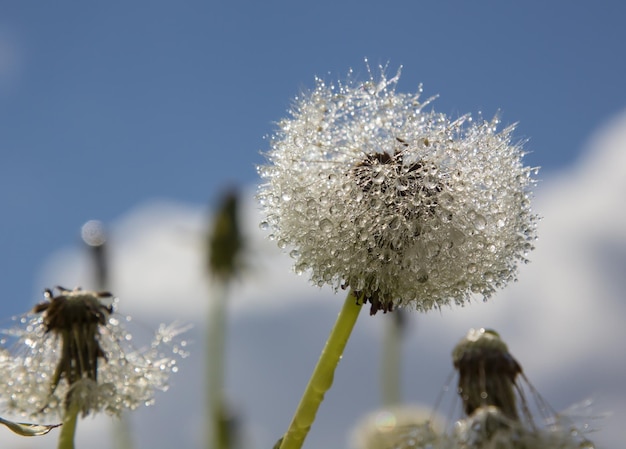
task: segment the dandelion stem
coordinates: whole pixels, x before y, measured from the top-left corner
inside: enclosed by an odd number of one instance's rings
[[[334,373],[362,307],[362,298],[357,297],[354,292],[350,291],[340,312],[310,379],[289,427],[283,438],[280,449],[300,449],[314,420],[318,409],[326,393],[331,387],[334,377]]]
[[[210,309],[207,347],[208,351],[207,359],[208,367],[207,404],[209,424],[211,431],[211,437],[207,440],[209,448],[220,449],[230,449],[232,437],[229,430],[228,414],[225,409],[224,392],[224,353],[226,326],[226,302],[228,295],[228,281],[216,278],[214,285],[214,296],[211,303]]]
[[[75,401],[71,401],[66,410],[59,437],[57,449],[74,449],[74,438],[76,429],[78,413],[79,413],[79,405]]]

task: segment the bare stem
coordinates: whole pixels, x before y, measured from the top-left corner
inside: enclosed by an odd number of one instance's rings
[[[233,437],[229,424],[224,395],[224,381],[225,359],[224,353],[226,326],[226,304],[228,293],[228,284],[226,280],[216,278],[214,284],[214,296],[210,305],[209,325],[207,341],[208,352],[207,357],[208,382],[207,389],[207,405],[210,436],[207,440],[208,448],[219,449],[231,449]]]
[[[340,360],[362,306],[362,302],[351,290],[340,312],[303,395],[289,427],[282,440],[280,449],[300,449],[315,419],[317,411],[326,393],[332,385],[335,370]]]
[[[76,429],[79,406],[74,401],[70,401],[65,413],[59,437],[57,449],[74,449],[74,438]]]

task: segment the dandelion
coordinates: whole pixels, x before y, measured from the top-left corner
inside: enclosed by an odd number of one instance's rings
[[[449,439],[444,447],[464,449],[595,449],[594,444],[582,436],[579,432],[560,426],[555,426],[547,428],[538,428],[526,425],[517,420],[513,420],[495,406],[481,406],[475,410],[473,414],[465,419],[458,421],[454,437]]]
[[[494,449],[503,448],[525,449],[578,448],[593,449],[593,444],[574,428],[565,424],[566,419],[554,413],[541,426],[535,423],[519,378],[521,378],[530,386],[519,363],[510,353],[507,346],[496,331],[484,329],[471,329],[453,350],[453,364],[459,375],[458,392],[461,397],[467,418],[457,422],[456,439],[460,446],[469,449]],[[545,414],[549,407],[537,392],[533,390],[540,407],[540,411]]]
[[[241,267],[241,254],[244,248],[244,244],[241,233],[237,212],[239,200],[239,195],[234,189],[226,192],[222,196],[210,231],[207,236],[207,269],[212,278],[222,281],[228,281],[236,277],[237,273]]]
[[[304,441],[325,392],[330,388],[334,372],[362,306],[369,302],[371,315],[407,305],[423,312],[452,303],[464,304],[475,294],[488,298],[495,290],[513,280],[519,263],[524,261],[535,237],[536,219],[530,208],[531,169],[522,165],[522,146],[511,142],[512,126],[498,132],[498,119],[474,121],[469,114],[453,121],[445,115],[424,109],[432,100],[419,101],[421,89],[415,94],[396,93],[400,72],[388,79],[382,67],[379,80],[371,74],[368,81],[328,84],[318,78],[315,90],[296,99],[288,117],[279,122],[267,156],[269,163],[258,168],[263,182],[257,194],[265,216],[260,228],[269,230],[280,248],[289,248],[296,273],[310,272],[312,283],[350,290],[288,430],[279,446],[283,449],[298,449]]]
[[[475,294],[488,298],[498,289],[514,279],[519,262],[525,262],[535,238],[536,218],[530,208],[531,168],[523,166],[521,145],[512,142],[513,126],[497,131],[499,120],[474,120],[469,114],[453,120],[443,114],[425,110],[432,99],[420,101],[421,87],[415,95],[395,92],[400,73],[389,79],[381,68],[381,76],[361,83],[351,80],[346,83],[328,84],[319,78],[313,92],[297,98],[288,118],[279,122],[267,156],[270,164],[258,168],[263,181],[258,196],[265,214],[261,227],[270,230],[279,247],[290,248],[296,273],[310,271],[312,282],[320,286],[327,284],[362,292],[372,314],[408,304],[422,311],[452,303],[463,304]]]
[[[466,416],[456,422],[453,432],[440,432],[433,430],[428,434],[423,426],[412,426],[410,431],[406,430],[394,442],[382,449],[594,449],[594,445],[581,431],[576,428],[566,415],[554,413],[528,382],[519,363],[510,353],[505,343],[495,331],[483,329],[471,329],[453,350],[453,364],[459,375],[458,390]],[[534,422],[520,379],[524,380],[531,389],[541,413],[545,419],[541,422]]]
[[[351,446],[355,449],[390,449],[399,443],[409,441],[413,444],[419,444],[424,446],[437,442],[443,425],[443,419],[435,414],[432,410],[423,407],[410,405],[393,405],[368,414],[362,418],[352,431],[350,436]]]
[[[507,346],[495,331],[482,328],[477,330],[471,329],[465,338],[461,340],[453,350],[453,364],[459,375],[458,386],[458,392],[462,399],[464,406],[464,412],[469,416],[480,407],[489,406],[496,406],[502,414],[512,420],[519,421],[518,406],[515,393],[516,379],[518,375],[523,375],[521,366],[509,352]]]
[[[215,449],[231,449],[237,440],[236,417],[229,408],[224,393],[224,381],[226,322],[227,322],[226,309],[231,284],[240,272],[242,254],[246,248],[242,238],[238,216],[239,194],[233,189],[222,194],[206,240],[207,272],[211,280],[211,305],[208,318],[207,349],[207,393],[208,429],[211,437],[207,439],[208,447]]]
[[[73,447],[73,437],[77,414],[84,416],[103,412],[117,417],[124,411],[153,403],[155,391],[167,391],[169,375],[178,370],[176,358],[185,356],[185,341],[176,341],[176,336],[185,330],[174,326],[161,326],[150,345],[143,350],[135,350],[129,345],[133,335],[126,331],[119,317],[113,313],[112,297],[110,293],[73,290],[57,287],[58,295],[47,289],[44,294],[46,301],[35,306],[31,312],[20,319],[20,326],[5,332],[15,340],[10,351],[5,349],[0,360],[0,369],[4,380],[0,385],[0,398],[5,408],[29,417],[52,414],[65,417],[61,438],[69,438],[69,445],[60,447]]]

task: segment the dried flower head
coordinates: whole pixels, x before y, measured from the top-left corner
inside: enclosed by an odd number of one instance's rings
[[[432,432],[429,439],[423,439],[424,429],[418,427],[414,433],[407,433],[386,449],[594,449],[594,445],[573,423],[566,414],[558,414],[552,411],[544,400],[530,387],[544,420],[538,422],[534,420],[520,380],[524,380],[530,388],[520,365],[509,352],[506,345],[495,331],[482,329],[472,331],[454,347],[453,361],[459,375],[458,392],[462,400],[466,416],[456,422],[453,432]]]
[[[566,428],[556,427],[541,429],[529,426],[509,418],[498,407],[488,406],[476,409],[472,415],[465,419],[458,421],[454,438],[454,445],[447,446],[465,449],[595,449],[594,444],[579,433]]]
[[[459,375],[458,390],[463,402],[465,412],[469,417],[478,407],[491,406],[496,406],[504,415],[513,420],[519,420],[515,391],[516,377],[522,373],[522,368],[509,352],[507,346],[501,339],[497,332],[481,328],[477,330],[471,329],[465,338],[461,340],[453,350],[453,364]]]
[[[118,415],[124,410],[152,404],[155,391],[166,390],[169,375],[178,370],[176,358],[185,356],[186,342],[174,338],[185,329],[162,325],[148,348],[139,352],[130,346],[132,335],[126,331],[113,311],[113,305],[102,300],[112,297],[110,293],[73,290],[57,287],[59,293],[55,296],[51,290],[45,290],[46,301],[35,306],[31,312],[20,319],[20,326],[3,332],[16,340],[11,347],[0,352],[0,371],[5,382],[0,383],[0,400],[6,408],[28,416],[56,412],[62,415],[69,403],[77,404],[83,415],[101,412]],[[8,339],[3,337],[2,342],[7,343]]]
[[[462,447],[469,449],[513,448],[517,449],[550,448],[594,448],[593,444],[573,426],[567,424],[567,418],[554,413],[542,423],[535,423],[520,378],[530,387],[519,362],[510,354],[507,346],[496,331],[483,329],[471,329],[465,338],[460,341],[453,350],[453,364],[459,375],[458,392],[461,397],[467,417],[457,422],[454,440]],[[541,412],[544,416],[550,408],[536,391],[532,390]]]
[[[405,94],[394,91],[400,74],[388,79],[381,67],[381,76],[361,83],[353,81],[330,86],[320,79],[312,92],[296,99],[289,117],[280,121],[267,156],[270,163],[258,168],[263,181],[258,196],[266,217],[260,228],[270,229],[280,248],[290,247],[297,274],[310,270],[312,282],[320,286],[349,287],[362,294],[371,305],[371,313],[409,304],[421,311],[452,303],[463,304],[475,293],[487,298],[498,288],[515,279],[518,263],[525,260],[535,238],[536,218],[530,207],[531,169],[522,165],[522,146],[511,142],[512,126],[497,132],[498,119],[475,121],[468,115],[452,121],[444,114],[424,110],[431,100],[419,101],[420,93]]]

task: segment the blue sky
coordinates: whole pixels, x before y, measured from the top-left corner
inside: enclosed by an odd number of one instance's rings
[[[403,65],[399,90],[414,91],[423,82],[425,97],[439,94],[433,108],[453,116],[481,111],[488,118],[500,110],[504,124],[519,122],[515,136],[527,142],[527,164],[542,167],[539,178],[554,179],[580,161],[587,143],[595,131],[626,107],[626,59],[624,55],[626,5],[617,1],[594,3],[579,1],[528,2],[406,1],[323,1],[311,2],[67,2],[4,2],[0,7],[0,277],[2,318],[25,311],[41,298],[43,268],[60,249],[80,248],[80,226],[91,218],[115,224],[151,201],[165,199],[190,205],[204,212],[226,185],[254,185],[257,181],[255,165],[260,163],[275,122],[286,115],[291,99],[302,90],[314,87],[314,75],[342,80],[350,68],[366,77],[365,56],[373,66],[389,63],[390,72]],[[560,215],[561,210],[541,211],[541,215]]]
[[[255,167],[275,122],[284,116],[293,96],[312,86],[315,75],[341,80],[351,67],[365,76],[364,56],[374,65],[389,62],[391,70],[404,66],[399,89],[409,91],[424,83],[424,96],[439,94],[435,109],[453,115],[482,111],[488,117],[500,110],[504,123],[520,122],[516,136],[529,140],[527,163],[543,167],[543,175],[573,162],[594,129],[626,105],[626,59],[622,57],[626,33],[623,23],[626,7],[620,2],[603,2],[602,6],[580,1],[540,2],[389,2],[351,1],[283,2],[116,2],[92,3],[62,2],[3,2],[0,20],[0,202],[3,218],[0,224],[0,289],[11,293],[5,304],[7,316],[32,303],[43,286],[34,284],[42,260],[58,247],[77,242],[80,225],[93,217],[108,222],[150,198],[167,198],[207,205],[227,183],[256,183]]]

